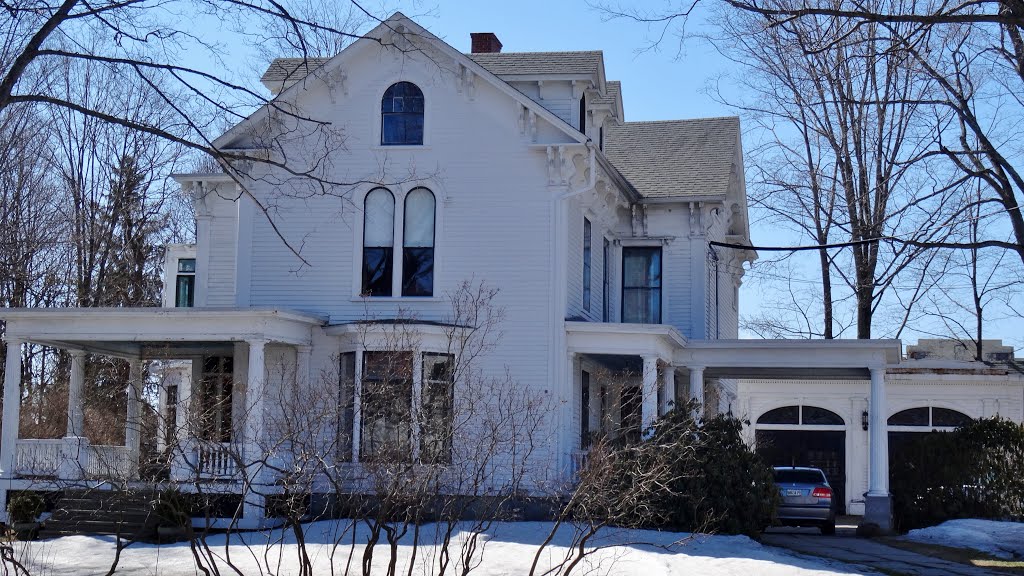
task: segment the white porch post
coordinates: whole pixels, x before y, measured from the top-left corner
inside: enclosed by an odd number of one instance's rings
[[[657,417],[658,411],[658,397],[657,393],[658,381],[658,356],[643,356],[643,367],[641,396],[642,400],[641,407],[641,414],[642,418],[641,427],[641,432],[646,431],[649,426],[651,426]]]
[[[690,400],[696,401],[699,405],[697,412],[698,416],[704,413],[704,366],[690,366]]]
[[[141,359],[134,359],[129,362],[129,380],[125,435],[125,445],[129,455],[129,463],[131,467],[129,471],[129,478],[138,478],[141,438],[141,399],[143,384],[143,364]]]
[[[311,353],[312,347],[307,345],[295,346],[296,352],[296,364],[295,387],[297,393],[309,385],[311,377],[310,373],[311,369]]]
[[[265,384],[264,380],[266,339],[248,339],[248,365],[245,404],[247,411],[245,415],[244,436],[242,446],[245,468],[245,474],[248,479],[248,484],[245,488],[243,515],[246,527],[259,527],[265,517],[265,496],[263,492],[267,483],[266,478],[267,472],[263,464],[261,437],[264,426],[264,408]]]
[[[892,529],[891,501],[889,491],[889,469],[886,392],[885,385],[885,366],[875,366],[870,368],[871,381],[869,403],[869,447],[870,471],[868,492],[866,493],[864,524],[877,524],[884,532]]]
[[[659,407],[659,414],[663,416],[667,414],[671,409],[672,405],[675,401],[676,394],[675,390],[676,386],[675,381],[675,367],[668,365],[664,367],[662,383],[663,393],[661,396],[661,404]]]
[[[178,481],[186,481],[194,478],[198,470],[195,458],[195,441],[192,435],[192,429],[196,424],[193,417],[191,399],[193,379],[196,373],[201,369],[202,359],[198,357],[190,359],[187,369],[173,371],[177,378],[175,383],[165,382],[165,387],[176,383],[177,399],[173,429],[175,436],[167,440],[172,445],[172,465],[170,475],[171,480]]]
[[[68,400],[68,413],[66,437],[78,437],[83,436],[84,418],[83,400],[85,353],[79,350],[70,350],[71,361]]]
[[[13,478],[15,474],[15,465],[16,445],[18,437],[20,417],[21,381],[21,351],[23,340],[8,337],[4,379],[2,437],[0,441],[0,472],[3,478]],[[0,503],[3,507],[0,512],[6,513],[5,501]]]
[[[84,435],[84,410],[83,399],[85,360],[85,352],[80,350],[69,350],[71,361],[68,400],[68,413],[66,434],[64,438],[63,452],[58,473],[60,478],[64,480],[78,480],[83,478],[88,464],[88,442]]]

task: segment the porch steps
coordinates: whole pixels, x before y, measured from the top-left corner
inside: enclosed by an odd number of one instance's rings
[[[44,523],[40,537],[51,537],[76,534],[119,534],[122,538],[130,540],[147,540],[155,537],[157,520],[152,507],[157,495],[151,491],[112,491],[92,490],[90,491],[67,491],[57,502],[51,517]]]

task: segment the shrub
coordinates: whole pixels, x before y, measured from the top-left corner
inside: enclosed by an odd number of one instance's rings
[[[36,522],[38,518],[43,512],[45,507],[45,503],[42,497],[33,492],[21,492],[12,497],[8,505],[9,516],[11,523],[31,523]]]
[[[734,417],[721,415],[699,424],[691,417],[696,404],[688,403],[680,406],[655,423],[648,440],[635,444],[614,446],[606,457],[592,449],[592,458],[583,474],[580,490],[590,490],[594,495],[584,502],[589,513],[611,515],[617,524],[639,527],[668,528],[676,530],[755,535],[772,521],[778,498],[771,468],[743,441],[741,434],[743,423]]]
[[[938,524],[950,519],[961,518],[1018,519],[1024,517],[1024,425],[997,418],[976,420],[952,432],[923,433],[892,449],[890,470],[894,520],[897,528],[902,531]]]
[[[159,494],[154,510],[160,526],[167,527],[175,527],[186,528],[191,525],[191,515],[186,500],[180,491],[174,488],[168,488]]]

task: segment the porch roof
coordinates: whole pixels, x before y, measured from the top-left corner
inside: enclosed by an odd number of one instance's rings
[[[899,364],[902,357],[901,340],[835,340],[730,339],[726,340],[690,340],[685,349],[677,350],[674,359],[677,365],[702,366],[706,377],[731,378],[828,379],[870,379],[870,369]]]
[[[870,379],[870,368],[899,365],[902,357],[901,340],[812,340],[744,339],[703,340],[687,339],[673,326],[662,324],[637,324],[566,321],[566,330],[569,352],[574,353],[613,355],[656,356],[680,368],[700,367],[707,378],[828,379]]]
[[[68,349],[77,349],[99,354],[128,358],[155,357],[180,357],[194,355],[214,344],[259,340],[297,345],[310,345],[312,327],[325,325],[327,319],[314,315],[290,310],[254,308],[97,308],[16,308],[0,309],[0,318],[6,322],[6,339],[16,339]]]

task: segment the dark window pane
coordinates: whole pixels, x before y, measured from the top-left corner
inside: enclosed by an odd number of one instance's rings
[[[799,406],[787,406],[768,411],[758,418],[757,424],[790,424],[795,425],[799,424]]]
[[[365,462],[392,462],[409,461],[411,457],[412,405],[412,357],[411,353],[379,352],[365,352],[364,357],[361,402],[361,436],[360,459]]]
[[[420,461],[425,463],[446,464],[451,462],[453,423],[454,385],[453,380],[454,356],[446,354],[428,354],[423,354],[423,380],[421,394],[422,405],[420,441]]]
[[[347,462],[352,460],[353,444],[352,440],[354,411],[355,374],[355,352],[348,352],[340,355],[339,370],[339,387],[337,452],[339,461]]]
[[[921,407],[901,411],[895,414],[888,419],[888,425],[893,426],[929,426],[929,408],[925,407]]]
[[[610,307],[611,298],[610,297],[610,244],[606,237],[603,241],[602,268],[603,266],[602,291],[602,302],[603,306],[602,315],[602,321],[609,322],[611,314]]]
[[[829,410],[813,406],[803,406],[802,423],[805,425],[843,425],[844,421],[839,415]]]
[[[389,247],[363,247],[362,294],[368,296],[392,296],[392,287],[393,249]]]
[[[196,273],[196,260],[193,258],[184,258],[178,260],[178,273]]]
[[[232,394],[234,377],[233,372],[233,361],[231,357],[216,356],[203,358],[203,368],[199,388],[199,420],[200,437],[205,440],[216,442],[230,442],[232,437]]]
[[[628,323],[661,323],[661,247],[628,247],[623,249],[623,310],[622,321]]]
[[[195,275],[178,275],[176,279],[175,304],[176,307],[194,307],[194,299]]]
[[[434,248],[403,248],[403,271],[402,296],[431,296],[433,292],[433,278]]]
[[[969,424],[972,420],[969,416],[959,411],[943,408],[934,407],[932,410],[932,426],[937,427],[959,427]]]
[[[583,309],[589,311],[591,307],[591,278],[592,272],[591,268],[592,264],[592,229],[591,222],[584,217],[583,244]]]
[[[414,84],[407,82],[399,82],[388,88],[382,99],[382,121],[381,144],[386,145],[418,145],[423,143],[423,125],[424,103],[422,92]]]

